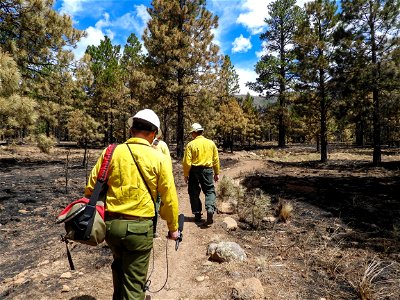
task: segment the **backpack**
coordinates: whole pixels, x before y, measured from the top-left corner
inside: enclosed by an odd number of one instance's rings
[[[105,154],[97,179],[93,192],[90,198],[81,198],[72,202],[63,209],[56,219],[56,223],[59,224],[64,223],[66,233],[63,237],[63,241],[73,240],[85,244],[95,246],[103,242],[105,238],[106,230],[106,226],[104,220],[105,211],[104,206],[104,202],[108,188],[107,183],[108,168],[112,157],[113,152],[117,145],[116,144],[112,144],[107,147]]]

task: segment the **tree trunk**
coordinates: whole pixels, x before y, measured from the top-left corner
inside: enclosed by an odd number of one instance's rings
[[[113,130],[114,132],[114,125],[113,127],[114,120],[114,116],[112,110],[110,113],[110,130],[109,130],[110,132],[109,137],[110,135],[109,142],[110,144],[115,142],[114,134]]]
[[[180,92],[178,96],[177,119],[177,129],[176,134],[177,142],[177,146],[176,150],[177,154],[177,158],[180,159],[183,157],[184,145],[184,97],[182,93]]]
[[[84,147],[84,154],[82,163],[82,167],[85,167],[87,158],[87,144],[88,144],[85,140]]]
[[[168,119],[169,111],[166,109],[164,109],[162,113],[163,113],[163,123],[162,121],[164,131],[162,133],[162,138],[168,145],[169,141],[169,136],[168,123]]]
[[[285,56],[284,43],[285,39],[284,37],[284,33],[281,29],[280,36],[280,67],[279,90],[279,101],[280,105],[279,114],[279,128],[278,147],[282,148],[286,147],[286,126],[284,118],[286,104],[285,93],[285,85],[284,78],[286,78],[284,62],[285,62]],[[283,27],[283,20],[281,20],[282,24]]]
[[[374,105],[373,120],[374,127],[373,132],[374,147],[373,154],[373,165],[378,167],[381,163],[381,134],[380,113],[380,103],[379,98],[378,91],[375,87],[373,90],[373,101]]]
[[[372,80],[372,84],[373,106],[374,110],[373,111],[373,142],[374,146],[373,153],[373,165],[378,167],[381,163],[381,135],[380,112],[380,104],[378,86],[378,75],[379,77],[376,49],[375,30],[373,17],[374,15],[371,10],[370,14],[370,18],[371,40],[371,49],[373,73]]]
[[[104,135],[103,142],[104,146],[108,144],[108,121],[109,123],[108,118],[108,113],[105,113],[104,116],[105,120],[104,118]]]
[[[321,162],[327,162],[328,158],[327,139],[327,111],[326,102],[325,87],[324,76],[325,72],[321,69],[319,72],[320,74],[320,84],[319,82],[320,88],[320,112],[321,116],[320,123],[320,127],[321,154]]]
[[[365,133],[365,125],[363,120],[360,120],[356,122],[356,133],[355,131],[356,139],[356,146],[363,147],[365,146],[365,141],[364,137]]]

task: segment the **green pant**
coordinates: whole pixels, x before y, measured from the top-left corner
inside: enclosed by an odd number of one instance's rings
[[[153,225],[152,220],[135,220],[113,219],[106,219],[106,241],[112,251],[114,260],[112,264],[113,284],[114,287],[113,300],[142,300],[145,296],[144,287],[146,280],[151,250],[153,246]]]
[[[216,209],[215,201],[216,199],[216,195],[214,185],[213,171],[212,168],[208,168],[198,167],[192,166],[189,173],[188,186],[188,193],[190,199],[192,214],[199,213],[202,211],[202,204],[200,200],[200,193],[202,190],[205,195],[205,207],[208,212],[214,213]]]

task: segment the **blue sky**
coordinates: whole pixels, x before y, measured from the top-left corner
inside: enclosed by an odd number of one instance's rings
[[[264,19],[268,17],[267,6],[273,0],[207,0],[207,9],[219,17],[219,25],[214,34],[214,43],[219,45],[221,54],[229,55],[239,77],[241,94],[249,93],[255,95],[257,94],[244,86],[247,81],[255,81],[256,77],[254,66],[262,54],[262,45],[259,37],[266,29]],[[88,45],[98,45],[106,34],[114,44],[125,45],[127,38],[131,33],[135,33],[140,40],[149,18],[146,8],[152,5],[150,0],[55,0],[55,9],[61,13],[70,15],[76,28],[87,31],[87,37],[82,39],[78,44],[78,48],[74,51],[77,58],[81,58]],[[305,0],[299,0],[298,4],[302,6]]]

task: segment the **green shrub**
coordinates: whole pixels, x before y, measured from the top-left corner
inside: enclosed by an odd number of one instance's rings
[[[37,143],[37,147],[39,148],[41,152],[48,154],[49,154],[52,147],[54,147],[54,146],[56,142],[55,138],[51,136],[49,137],[43,134],[39,134],[36,139]]]
[[[253,228],[259,228],[264,217],[270,214],[271,208],[271,199],[269,195],[265,194],[261,189],[256,189],[247,192],[245,196],[241,197],[238,203],[238,215],[240,221],[249,224]]]
[[[218,195],[223,201],[227,201],[232,197],[234,197],[237,192],[236,191],[237,188],[235,186],[231,178],[227,177],[228,176],[223,176],[218,186]]]

